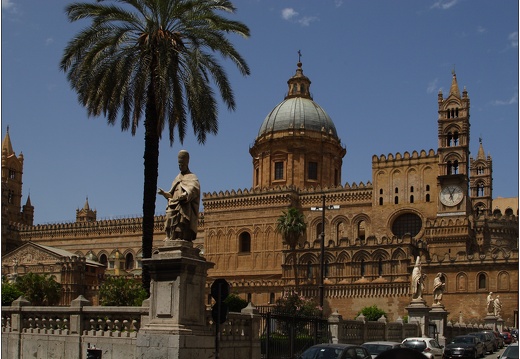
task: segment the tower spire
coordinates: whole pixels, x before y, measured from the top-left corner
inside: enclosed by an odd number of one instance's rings
[[[456,97],[460,99],[461,98],[457,80],[455,70],[454,68],[452,71],[453,78],[452,76],[452,83],[450,89],[450,95],[454,95]]]

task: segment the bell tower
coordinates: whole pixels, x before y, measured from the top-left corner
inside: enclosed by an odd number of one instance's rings
[[[26,203],[22,208],[22,184],[24,157],[21,152],[17,157],[13,149],[9,133],[9,127],[7,127],[7,132],[2,143],[1,171],[2,191],[2,214],[9,221],[29,225],[33,225],[34,212],[34,208],[31,203],[29,196]]]
[[[469,188],[469,173],[470,111],[470,101],[465,87],[461,97],[455,72],[453,71],[452,83],[447,98],[443,97],[442,90],[438,95],[438,159],[439,157],[437,183],[439,196],[438,201],[438,216],[465,215],[470,211]]]
[[[484,151],[481,137],[479,140],[479,148],[476,159],[470,157],[470,190],[471,204],[473,212],[477,217],[483,214],[492,215],[492,159],[489,154],[486,158]]]

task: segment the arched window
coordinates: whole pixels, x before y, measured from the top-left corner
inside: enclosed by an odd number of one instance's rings
[[[484,185],[483,183],[479,183],[477,189],[477,197],[481,197],[485,195]]]
[[[426,194],[426,202],[430,202],[430,194]]]
[[[323,231],[323,227],[321,222],[317,224],[316,228],[316,232],[317,238],[321,238],[320,237]]]
[[[251,251],[251,237],[249,233],[247,232],[242,232],[239,237],[239,252],[242,253],[250,253]]]
[[[311,280],[313,278],[312,265],[311,261],[308,261],[307,264],[306,276],[308,280]]]
[[[132,254],[133,253],[127,253],[127,254],[125,257],[125,269],[128,270],[132,270],[134,267],[134,258]]]
[[[383,274],[383,267],[382,260],[383,259],[379,258],[378,263],[378,275],[381,277]]]
[[[487,279],[485,274],[481,273],[478,277],[478,289],[486,289],[487,287]]]
[[[270,293],[270,297],[269,302],[270,304],[274,304],[275,302],[275,293]]]
[[[361,277],[364,277],[365,273],[365,260],[363,259],[361,259],[360,264],[360,273]]]
[[[394,200],[394,204],[398,204],[399,203],[399,199],[398,196],[395,196]]]
[[[410,197],[410,203],[414,203],[414,197],[412,194]]]
[[[101,254],[99,258],[99,262],[104,265],[107,266],[108,260],[107,255],[105,254]]]
[[[358,224],[357,228],[358,230],[358,238],[362,240],[363,242],[365,239],[365,229],[366,231],[365,221],[360,221]]]
[[[381,196],[379,199],[379,205],[383,205],[383,199]]]

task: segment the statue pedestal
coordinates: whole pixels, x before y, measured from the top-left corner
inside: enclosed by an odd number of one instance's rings
[[[436,335],[435,336],[440,345],[446,346],[446,339],[445,334],[447,323],[447,317],[449,313],[445,309],[444,305],[440,304],[434,304],[431,309],[429,313],[429,321],[430,325],[435,324]],[[434,333],[429,333],[432,334]]]
[[[193,243],[181,240],[165,240],[163,247],[158,249],[149,259],[143,259],[143,265],[148,267],[151,279],[149,306],[149,321],[140,329],[137,339],[136,358],[145,359],[159,358],[166,359],[181,358],[210,357],[214,355],[214,334],[209,331],[206,324],[204,291],[208,269],[215,265],[199,256],[199,250],[193,247]]]
[[[484,321],[485,325],[491,327],[495,330],[498,330],[498,326],[500,319],[502,322],[503,325],[503,320],[499,317],[496,316],[492,313],[488,313],[484,319]]]
[[[421,298],[416,298],[418,299],[413,299],[410,303],[410,305],[405,308],[408,311],[409,323],[415,322],[419,324],[420,329],[422,337],[428,337],[429,316],[430,308],[426,304],[425,300]]]

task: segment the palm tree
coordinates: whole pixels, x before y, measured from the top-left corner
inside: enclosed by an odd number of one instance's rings
[[[306,232],[305,216],[296,208],[290,207],[287,212],[283,211],[281,216],[277,219],[276,228],[276,232],[281,234],[284,242],[289,246],[294,257],[293,260],[293,266],[296,292],[299,292],[298,283],[296,248],[300,239]]]
[[[219,65],[215,54],[231,60],[244,76],[250,73],[249,66],[226,37],[231,32],[249,38],[249,28],[242,23],[226,18],[216,12],[234,13],[236,9],[229,0],[99,0],[95,3],[74,3],[66,7],[67,16],[71,22],[90,18],[91,23],[70,41],[64,51],[60,65],[72,87],[77,92],[79,101],[87,110],[89,116],[106,116],[109,125],[114,125],[119,117],[122,131],[130,130],[134,136],[140,120],[144,116],[145,143],[144,154],[143,225],[142,243],[143,258],[151,258],[158,172],[159,143],[164,127],[168,126],[170,145],[174,143],[174,130],[177,129],[179,140],[183,143],[189,116],[198,142],[204,145],[207,133],[216,134],[218,130],[218,110],[212,85],[218,88],[222,99],[230,111],[235,109],[234,95],[224,69]],[[143,287],[149,293],[150,276],[145,267],[143,273]]]

